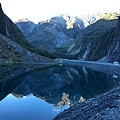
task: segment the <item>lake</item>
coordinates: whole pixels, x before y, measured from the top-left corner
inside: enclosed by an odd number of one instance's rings
[[[83,101],[97,96],[110,90],[117,85],[120,79],[118,76],[114,75],[107,74],[102,72],[95,71],[81,67],[76,66],[72,67],[62,66],[47,67],[35,65],[34,66],[24,65],[1,65],[0,68],[0,120],[51,120],[58,114],[65,109],[69,108],[69,106],[74,104],[78,102],[83,102]]]

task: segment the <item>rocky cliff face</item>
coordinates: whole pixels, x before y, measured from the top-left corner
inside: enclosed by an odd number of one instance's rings
[[[120,114],[119,116],[120,110],[120,85],[117,86],[113,89],[112,90],[97,97],[92,99],[86,100],[85,102],[76,104],[72,106],[67,110],[61,113],[56,117],[55,116],[54,120],[74,120],[72,119],[77,120],[101,120],[99,119],[108,120],[106,119],[119,120],[120,118]]]

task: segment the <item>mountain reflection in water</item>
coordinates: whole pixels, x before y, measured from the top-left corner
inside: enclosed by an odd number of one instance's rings
[[[77,102],[82,102],[86,99],[92,98],[97,96],[113,88],[119,81],[119,77],[115,78],[111,75],[100,72],[94,71],[89,69],[78,67],[60,67],[42,68],[36,69],[34,70],[26,67],[18,66],[1,66],[0,69],[0,115],[4,120],[8,120],[8,118],[6,118],[6,114],[8,114],[9,118],[9,120],[14,120],[15,118],[16,120],[15,115],[19,117],[23,120],[25,119],[26,120],[26,116],[30,116],[29,117],[27,118],[32,120],[31,116],[34,117],[34,120],[50,120],[61,111],[62,111],[65,105],[69,106]],[[24,105],[19,99],[23,99],[24,98],[28,98],[24,100]],[[19,120],[18,117],[17,120]]]

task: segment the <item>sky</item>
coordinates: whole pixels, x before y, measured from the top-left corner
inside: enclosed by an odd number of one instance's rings
[[[93,13],[110,10],[114,11],[119,9],[120,7],[120,1],[118,0],[0,0],[4,13],[14,22],[22,18],[26,18],[36,23],[40,21],[49,19],[52,17],[62,14],[68,14],[72,16],[80,16],[89,13]]]

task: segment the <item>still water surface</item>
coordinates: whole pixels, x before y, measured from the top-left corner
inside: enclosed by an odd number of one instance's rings
[[[28,67],[22,66],[15,66],[11,65],[13,66],[0,66],[0,120],[51,120],[58,114],[65,109],[66,109],[71,105],[73,104],[81,101],[81,97],[83,101],[84,100],[95,97],[103,93],[108,91],[114,87],[119,82],[120,78],[114,75],[111,75],[100,72],[95,71],[88,69],[75,66],[76,67],[60,67],[42,68],[32,69]]]

